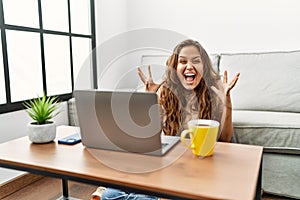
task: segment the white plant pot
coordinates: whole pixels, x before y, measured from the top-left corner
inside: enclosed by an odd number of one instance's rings
[[[28,124],[27,129],[27,133],[30,141],[34,143],[48,143],[54,140],[56,136],[56,126],[55,122],[53,122],[41,125],[33,124],[32,122]]]

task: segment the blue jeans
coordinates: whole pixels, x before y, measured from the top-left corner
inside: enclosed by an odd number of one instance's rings
[[[102,195],[101,200],[141,200],[159,200],[159,198],[157,197],[148,195],[140,194],[126,192],[116,189],[110,188],[106,188]]]

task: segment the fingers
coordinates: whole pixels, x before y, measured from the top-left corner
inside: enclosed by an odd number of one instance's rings
[[[240,73],[237,73],[233,80],[232,80],[228,86],[228,88],[226,92],[226,95],[229,95],[230,90],[235,86],[238,80]]]
[[[138,74],[143,83],[146,84],[147,80],[147,78],[144,74],[140,68],[139,66],[137,69],[138,70]]]
[[[148,71],[149,77],[146,77],[144,73],[142,71],[140,67],[137,68],[138,72],[138,74],[140,78],[144,84],[146,88],[146,91],[157,92],[157,91],[161,86],[161,85],[165,83],[165,81],[162,81],[162,82],[158,84],[153,81],[152,77],[151,68],[150,70],[150,65],[148,65]]]
[[[234,87],[238,80],[240,73],[236,74],[236,75],[232,81],[230,82],[229,87],[231,89]]]
[[[148,70],[149,80],[152,80],[152,75],[150,67],[150,65],[148,65]]]
[[[228,81],[228,77],[227,70],[224,71],[223,83],[227,83]]]
[[[148,65],[148,72],[149,78],[146,77],[139,66],[137,69],[138,70],[138,74],[143,83],[146,84],[147,81],[151,81],[150,82],[154,79],[152,79],[152,75],[150,65]]]

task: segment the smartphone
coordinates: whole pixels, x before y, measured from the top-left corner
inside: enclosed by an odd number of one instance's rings
[[[58,144],[62,144],[71,145],[76,144],[80,142],[81,142],[81,135],[78,133],[74,133],[76,134],[73,134],[64,138],[58,140]]]

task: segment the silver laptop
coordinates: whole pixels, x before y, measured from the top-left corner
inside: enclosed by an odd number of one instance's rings
[[[156,93],[140,92],[118,91],[81,90],[75,90],[74,93],[82,141],[83,145],[90,148],[104,149],[153,155],[163,155],[175,145],[179,141],[179,137],[169,136],[164,136],[162,133],[162,123],[158,101]]]

